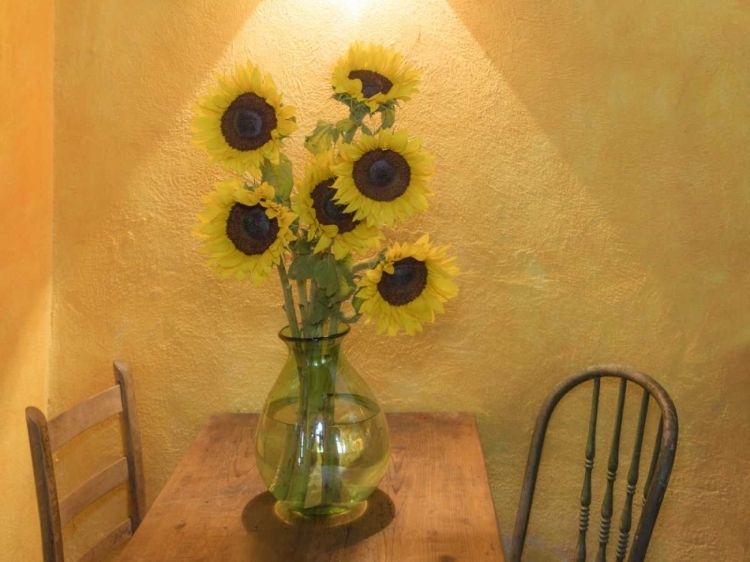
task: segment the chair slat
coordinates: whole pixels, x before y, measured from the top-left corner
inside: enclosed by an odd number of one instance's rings
[[[79,404],[49,421],[50,444],[52,451],[56,451],[79,434],[122,411],[121,385],[116,385]]]
[[[613,495],[614,483],[616,479],[619,457],[619,447],[626,391],[627,381],[623,378],[620,382],[617,410],[608,464],[607,479],[607,484],[604,499],[602,503],[600,531],[599,536],[599,548],[597,553],[596,562],[606,562],[606,550],[609,539],[611,524],[611,520],[613,509]]]
[[[633,501],[638,480],[639,474],[640,457],[641,453],[646,420],[648,411],[649,395],[648,391],[644,390],[642,398],[630,467],[627,480],[626,497],[622,512],[619,530],[620,530],[616,552],[616,562],[624,562],[632,523],[632,513]]]
[[[576,562],[585,562],[586,558],[586,534],[588,529],[591,498],[591,478],[595,455],[596,428],[598,413],[598,406],[600,391],[600,378],[595,378],[593,382],[592,400],[588,435],[585,456],[585,473],[583,486],[581,496],[581,506],[579,518],[579,533],[577,547]]]
[[[115,361],[113,365],[115,378],[119,382],[122,389],[122,401],[123,405],[122,426],[125,451],[128,461],[129,493],[129,512],[131,517],[133,532],[137,529],[146,514],[145,486],[143,472],[140,429],[138,420],[133,378],[128,364],[121,361]]]
[[[623,365],[594,365],[561,381],[548,395],[538,414],[532,435],[521,494],[519,500],[510,553],[509,562],[522,562],[524,547],[545,438],[550,421],[557,405],[572,390],[584,383],[605,378],[620,379],[620,388],[617,416],[608,466],[607,492],[602,507],[602,524],[600,530],[600,540],[604,539],[596,558],[597,562],[605,560],[610,531],[614,481],[616,476],[619,453],[620,433],[624,409],[626,384],[631,382],[647,392],[660,410],[660,420],[657,436],[657,441],[644,493],[646,498],[628,549],[628,562],[643,562],[668,484],[673,465],[678,436],[678,423],[677,412],[671,397],[657,381],[645,374]],[[584,508],[586,494],[583,490],[581,510],[584,522],[589,514]],[[631,460],[631,472],[636,470]],[[632,481],[630,472],[627,477]],[[599,411],[599,417],[605,412]]]
[[[104,559],[106,555],[119,545],[129,539],[132,535],[132,524],[130,519],[127,519],[102,539],[84,555],[79,560],[79,562],[99,562]]]
[[[651,485],[660,452],[663,435],[663,418],[660,416],[658,428],[656,435],[656,439],[647,478],[643,491],[643,495],[642,504],[645,505]]]
[[[64,558],[62,538],[62,527],[60,519],[58,498],[53,459],[50,445],[48,421],[42,412],[38,408],[31,406],[26,409],[26,419],[30,443],[42,540],[43,562],[62,562]]]
[[[126,457],[122,457],[117,461],[90,478],[59,503],[62,526],[66,525],[80,512],[96,500],[102,496],[128,480],[128,465]]]

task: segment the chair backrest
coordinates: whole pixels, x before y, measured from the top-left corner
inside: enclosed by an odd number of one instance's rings
[[[94,501],[123,483],[128,481],[128,505],[129,517],[103,538],[81,558],[81,562],[97,562],[119,544],[130,538],[144,516],[146,509],[139,426],[137,416],[133,381],[129,366],[125,362],[114,361],[116,385],[49,420],[39,409],[32,407],[25,409],[33,464],[45,562],[64,562],[62,530],[75,516]],[[59,501],[52,454],[81,433],[117,414],[121,415],[124,456],[105,469],[93,476],[62,500]]]
[[[616,415],[608,461],[606,489],[602,503],[596,562],[606,562],[606,553],[612,521],[614,486],[617,474],[622,423],[627,384],[632,383],[643,389],[633,449],[631,457],[615,555],[616,562],[623,562],[627,553],[633,512],[633,502],[638,481],[641,451],[650,398],[655,400],[661,412],[653,453],[644,487],[641,513],[629,553],[628,562],[640,562],[644,560],[655,522],[667,487],[673,464],[678,436],[678,423],[676,409],[668,393],[652,378],[631,368],[617,365],[600,365],[591,367],[564,380],[549,395],[538,416],[532,438],[514,530],[510,562],[520,562],[523,550],[544,441],[550,419],[557,404],[570,390],[588,381],[593,381],[592,396],[579,511],[579,529],[576,546],[576,562],[586,562],[586,535],[589,524],[592,470],[594,465],[597,421],[599,406],[600,382],[603,377],[614,377],[620,380]]]

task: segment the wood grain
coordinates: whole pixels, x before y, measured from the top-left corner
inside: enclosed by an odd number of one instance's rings
[[[49,420],[49,431],[50,443],[52,451],[56,451],[79,434],[122,411],[121,391],[120,386],[116,385],[104,391]]]
[[[122,457],[117,461],[88,479],[69,495],[60,502],[60,515],[62,526],[66,526],[74,517],[89,505],[99,498],[128,480],[128,467],[126,458]]]
[[[612,488],[618,465],[620,434],[627,383],[633,383],[645,391],[656,403],[661,411],[656,443],[644,494],[643,505],[628,556],[628,562],[643,562],[646,554],[660,508],[666,492],[674,461],[678,437],[678,418],[674,403],[664,388],[653,378],[630,367],[613,364],[591,366],[563,380],[549,393],[537,417],[530,445],[522,489],[517,512],[509,558],[513,562],[521,562],[547,430],[557,405],[572,389],[594,380],[594,394],[592,400],[592,419],[595,423],[600,378],[620,380],[617,411],[607,471],[607,482],[602,505],[602,521],[600,527],[599,546],[596,560],[603,562],[606,558],[606,545],[609,539],[612,510]],[[588,521],[588,498],[582,498],[581,521]],[[583,544],[579,541],[577,560],[586,560],[586,552]],[[594,450],[587,445],[587,466],[593,460]],[[643,431],[644,418],[639,423],[638,433]]]
[[[223,414],[212,417],[176,469],[120,558],[121,562],[154,560],[167,561],[340,562],[460,562],[503,562],[503,555],[474,417],[467,414],[388,414],[392,440],[391,463],[378,491],[370,498],[367,511],[357,521],[336,527],[324,526],[313,520],[290,526],[283,523],[273,514],[274,500],[259,477],[255,464],[253,440],[258,416],[253,414]]]
[[[38,509],[41,532],[43,556],[44,562],[63,562],[64,554],[62,538],[62,527],[59,509],[57,488],[47,418],[38,408],[31,406],[26,409],[26,416],[34,474]]]
[[[128,539],[141,521],[145,513],[140,437],[135,406],[134,382],[127,363],[116,361],[114,366],[116,385],[48,421],[45,415],[35,407],[27,407],[26,414],[36,488],[44,562],[65,562],[62,529],[95,500],[125,482],[129,482],[129,518],[106,536],[81,559],[92,562],[101,560],[107,551]],[[90,478],[63,500],[59,502],[54,467],[53,452],[84,431],[121,412],[125,456]]]
[[[132,523],[129,517],[104,537],[94,546],[80,558],[78,562],[101,562],[112,550],[132,536]]]
[[[135,383],[129,365],[122,361],[114,361],[113,366],[115,379],[119,383],[121,390],[122,409],[121,424],[123,439],[123,446],[128,464],[128,476],[129,482],[128,493],[129,511],[131,518],[133,532],[137,529],[146,513],[145,485],[143,471],[140,428],[137,413],[135,393]]]

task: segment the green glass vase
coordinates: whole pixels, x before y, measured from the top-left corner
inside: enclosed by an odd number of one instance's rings
[[[388,467],[390,440],[386,419],[371,390],[347,360],[341,345],[350,328],[345,325],[338,333],[329,336],[292,338],[288,327],[278,334],[288,349],[288,358],[267,398],[256,434],[256,460],[262,479],[277,501],[276,511],[284,520],[294,516],[333,515],[363,511],[368,497],[376,488]]]

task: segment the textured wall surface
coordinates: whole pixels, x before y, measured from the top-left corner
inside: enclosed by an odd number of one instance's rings
[[[625,362],[657,377],[673,396],[680,412],[681,434],[676,467],[651,550],[651,561],[747,560],[750,554],[747,530],[750,462],[750,321],[750,222],[750,131],[750,6],[733,0],[625,2],[566,1],[400,0],[211,0],[172,2],[100,0],[69,0],[60,5],[56,28],[55,246],[51,407],[54,413],[111,384],[110,361],[118,357],[133,363],[142,426],[148,499],[152,501],[210,413],[218,411],[257,411],[282,364],[284,349],[274,334],[284,323],[278,286],[270,283],[258,289],[212,276],[189,233],[201,208],[200,198],[221,175],[189,141],[191,106],[213,81],[213,75],[249,58],[273,73],[288,102],[297,106],[301,131],[287,145],[300,174],[302,137],[320,118],[341,119],[343,110],[328,98],[330,66],[355,38],[395,44],[424,69],[421,91],[400,113],[397,123],[419,134],[438,161],[431,211],[398,227],[398,236],[411,240],[428,230],[437,242],[451,244],[462,268],[461,293],[437,324],[418,337],[378,338],[371,326],[357,326],[348,338],[349,355],[388,410],[465,410],[477,414],[501,531],[511,533],[534,416],[548,390],[563,376],[594,362]],[[582,467],[582,444],[572,436],[579,422],[561,424],[548,457],[576,473],[568,478],[545,472],[529,537],[536,559],[570,554]],[[88,461],[77,461],[61,477],[79,480]],[[569,416],[587,413],[585,396],[568,403]]]
[[[52,219],[53,197],[52,166],[53,136],[53,2],[45,0],[12,0],[0,2],[0,150],[0,507],[0,560],[41,560],[41,546],[30,455],[23,408],[32,404],[46,410],[49,369],[52,257]]]

